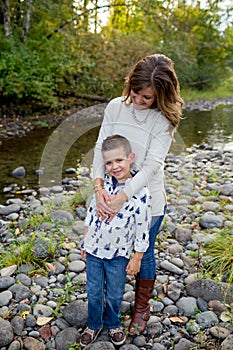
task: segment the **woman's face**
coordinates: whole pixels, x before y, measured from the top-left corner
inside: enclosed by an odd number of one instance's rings
[[[154,91],[151,87],[147,87],[140,90],[136,93],[131,89],[130,94],[135,109],[143,110],[144,109],[150,108],[154,101],[156,96]]]

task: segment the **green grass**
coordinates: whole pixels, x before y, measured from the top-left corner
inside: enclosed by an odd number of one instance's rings
[[[46,262],[53,261],[56,255],[56,250],[62,246],[63,238],[62,236],[59,242],[55,245],[53,241],[45,239],[44,237],[40,237],[35,233],[25,241],[25,237],[20,241],[15,242],[11,244],[9,248],[1,252],[0,259],[0,269],[10,266],[15,265],[18,267],[23,264],[27,264],[31,266],[30,274],[34,274],[35,272],[40,273],[43,275],[47,275]],[[35,255],[34,249],[36,241],[38,238],[45,243],[46,250],[47,254],[46,258],[39,257]],[[42,242],[42,250],[44,246]]]
[[[182,89],[181,87],[181,96],[182,96],[184,100],[188,101],[206,99],[213,99],[217,98],[232,97],[233,99],[233,77],[231,77],[227,80],[223,80],[221,84],[209,90],[203,90],[203,91],[187,89]]]
[[[233,268],[232,270],[233,262],[233,238],[232,233],[230,228],[222,230],[220,234],[215,239],[204,245],[205,253],[210,258],[206,263],[205,268],[207,272],[211,274],[213,278],[225,278],[229,284],[233,284]]]

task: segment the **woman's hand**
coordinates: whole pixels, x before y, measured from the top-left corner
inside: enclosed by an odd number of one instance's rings
[[[108,217],[110,216],[114,216],[115,214],[114,210],[109,206],[110,202],[110,197],[106,191],[104,191],[106,190],[102,188],[95,192],[96,194],[96,209],[98,217],[100,217],[102,221],[103,220]]]
[[[116,213],[119,212],[122,207],[127,200],[128,199],[124,191],[120,191],[119,193],[115,195],[111,195],[110,198],[110,203],[109,205],[112,210]]]

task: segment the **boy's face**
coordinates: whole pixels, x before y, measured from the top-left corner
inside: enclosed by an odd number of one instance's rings
[[[114,176],[118,182],[125,182],[126,179],[131,177],[130,169],[130,165],[133,163],[135,156],[132,152],[127,158],[127,156],[123,148],[124,147],[119,147],[112,150],[102,152],[106,170],[110,176]]]

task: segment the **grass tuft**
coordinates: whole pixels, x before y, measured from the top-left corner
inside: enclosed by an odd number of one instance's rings
[[[232,270],[233,262],[233,237],[230,229],[224,229],[215,239],[211,241],[204,245],[205,253],[210,258],[206,264],[205,269],[214,277],[220,277],[226,280],[229,284],[233,284],[233,268]]]

